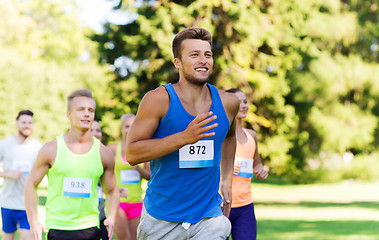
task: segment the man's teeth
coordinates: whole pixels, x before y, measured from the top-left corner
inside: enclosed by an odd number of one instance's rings
[[[195,70],[205,72],[208,70],[205,68],[198,68]]]

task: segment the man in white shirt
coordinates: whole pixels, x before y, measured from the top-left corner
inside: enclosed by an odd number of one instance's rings
[[[18,131],[17,135],[10,136],[0,141],[0,163],[2,163],[3,171],[0,171],[0,177],[4,177],[4,182],[1,190],[0,199],[2,222],[3,240],[13,240],[18,225],[20,229],[20,239],[23,240],[30,239],[30,228],[25,210],[24,195],[24,186],[28,175],[36,159],[38,153],[42,145],[39,141],[31,137],[33,130],[34,123],[33,118],[33,113],[29,110],[23,110],[18,113],[16,120],[16,126]]]

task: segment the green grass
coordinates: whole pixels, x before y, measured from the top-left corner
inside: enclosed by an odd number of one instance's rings
[[[258,224],[258,240],[374,240],[379,239],[379,182],[373,183],[347,182],[335,184],[286,185],[276,184],[268,184],[257,182],[252,183],[252,193],[255,204],[255,212]],[[44,222],[44,216],[45,210],[44,205],[46,198],[40,198],[38,210],[41,222]],[[41,189],[38,194],[46,194],[46,189]]]
[[[333,221],[316,221],[294,220],[271,220],[267,219],[259,221],[258,226],[258,239],[283,240],[297,240],[301,239],[324,240],[364,240],[374,240],[379,239],[378,221],[361,221],[349,220],[341,221],[343,220]]]
[[[379,239],[379,183],[365,183],[348,182],[336,184],[294,185],[284,185],[262,184],[253,183],[252,187],[255,204],[255,209],[258,226],[258,240],[298,240],[309,239],[314,240],[318,239],[327,240],[370,240]]]

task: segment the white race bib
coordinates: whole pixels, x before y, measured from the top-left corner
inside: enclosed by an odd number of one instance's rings
[[[65,177],[63,181],[63,196],[67,197],[80,198],[90,198],[91,195],[91,191],[92,179],[86,178],[71,178]]]
[[[201,140],[193,144],[186,145],[179,149],[179,168],[196,168],[211,167],[213,166],[214,150],[214,141],[212,140]]]
[[[15,170],[19,170],[25,174],[29,174],[31,170],[32,166],[32,162],[28,161],[15,161],[13,164],[13,169]]]
[[[139,184],[140,182],[141,177],[140,173],[136,170],[121,170],[120,173],[120,177],[121,183],[122,185],[133,184]]]
[[[236,176],[243,177],[253,178],[253,164],[254,160],[251,158],[246,158],[236,157],[235,160],[235,165],[239,164],[240,166],[240,171],[238,175]]]

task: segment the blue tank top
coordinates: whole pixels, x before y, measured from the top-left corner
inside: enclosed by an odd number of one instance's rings
[[[151,179],[148,183],[144,203],[147,212],[152,216],[158,219],[173,222],[183,222],[196,223],[206,217],[214,217],[222,215],[221,205],[222,199],[218,191],[220,182],[220,165],[222,144],[230,128],[230,124],[224,109],[217,89],[212,85],[208,84],[212,98],[212,104],[210,109],[218,118],[209,124],[219,123],[217,127],[209,132],[215,132],[215,136],[203,139],[199,141],[193,146],[186,146],[179,150],[150,162],[151,172]],[[188,113],[181,103],[171,83],[163,86],[165,86],[170,98],[170,103],[169,108],[165,116],[161,120],[153,138],[162,138],[185,130],[189,124],[195,117]],[[197,157],[197,159],[190,159],[193,152]],[[201,156],[206,151],[207,156],[204,160]]]

